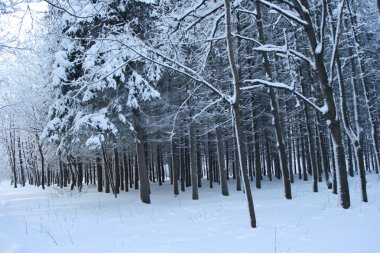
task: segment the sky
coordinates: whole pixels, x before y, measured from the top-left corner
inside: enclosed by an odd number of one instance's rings
[[[36,25],[36,21],[47,8],[47,3],[43,1],[37,1],[39,2],[27,3],[17,5],[17,9],[14,13],[8,14],[0,14],[0,44],[2,49],[8,52],[9,47],[22,47],[22,42],[26,39],[28,34]]]

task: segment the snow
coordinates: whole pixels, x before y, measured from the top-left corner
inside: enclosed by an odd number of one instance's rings
[[[328,106],[327,102],[324,102],[324,104],[321,108],[320,106],[320,110],[319,110],[323,115],[327,113],[329,109]]]
[[[318,253],[322,252],[367,253],[377,252],[380,223],[380,180],[378,175],[368,174],[368,185],[369,203],[360,202],[360,185],[358,176],[350,180],[352,208],[345,210],[340,207],[338,195],[332,195],[323,182],[320,193],[312,193],[311,182],[296,181],[293,187],[293,200],[286,200],[282,195],[283,190],[281,181],[268,182],[264,180],[262,190],[253,189],[258,226],[257,230],[250,228],[245,195],[234,190],[234,182],[230,180],[230,197],[222,197],[218,188],[208,189],[206,181],[199,190],[200,200],[192,201],[190,187],[176,198],[171,194],[172,186],[166,181],[162,187],[152,183],[152,205],[141,204],[138,200],[138,191],[122,192],[116,200],[112,194],[97,193],[95,186],[84,186],[82,193],[54,187],[44,190],[30,186],[23,188],[12,189],[9,182],[0,183],[0,252],[44,253],[67,252],[120,252],[135,253],[152,252],[156,253],[187,252],[259,252]]]
[[[316,55],[321,54],[322,50],[322,43],[319,42],[316,47],[315,52],[315,54],[318,54]]]
[[[271,3],[268,1],[264,0],[260,0],[261,3],[276,11],[293,20],[299,23],[304,25],[308,25],[308,23],[304,20],[300,18],[299,14],[290,10],[283,9],[279,6]]]

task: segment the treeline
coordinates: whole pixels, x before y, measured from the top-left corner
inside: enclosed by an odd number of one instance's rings
[[[45,55],[51,64],[47,71],[50,77],[46,84],[53,91],[48,110],[45,128],[37,132],[33,140],[26,134],[17,135],[17,130],[4,133],[14,184],[56,185],[81,189],[84,184],[97,184],[97,190],[115,194],[132,189],[139,189],[141,201],[150,203],[150,183],[171,183],[175,195],[191,187],[193,200],[199,198],[198,187],[220,187],[222,195],[228,196],[229,192],[227,181],[233,179],[238,191],[245,190],[249,208],[252,228],[256,225],[250,181],[259,189],[264,181],[283,180],[285,198],[292,199],[291,185],[298,180],[311,181],[313,191],[317,193],[322,181],[335,194],[339,194],[343,208],[350,208],[348,176],[360,175],[363,202],[368,202],[365,177],[368,172],[379,173],[380,148],[379,73],[379,30],[376,15],[375,3],[348,0],[320,1],[312,0],[284,1],[247,0],[239,1],[163,1],[159,2],[110,0],[100,2],[75,0],[67,7],[65,1],[55,1],[46,17],[49,41]]]

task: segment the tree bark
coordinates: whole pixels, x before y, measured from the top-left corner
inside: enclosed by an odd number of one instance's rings
[[[223,196],[227,196],[229,195],[227,181],[227,175],[225,162],[224,155],[224,148],[221,131],[220,127],[217,127],[216,130],[216,135],[218,154],[218,160],[220,180],[221,192]]]
[[[96,166],[97,182],[97,188],[98,192],[102,192],[103,190],[103,175],[102,171],[103,171],[100,157],[96,157]]]
[[[142,130],[140,113],[136,108],[133,112],[135,117],[135,127],[137,138],[136,143],[137,159],[139,179],[140,199],[143,203],[149,204],[151,203],[150,196],[149,180],[148,177],[145,158],[144,139],[143,128]]]
[[[225,18],[228,56],[232,75],[233,76],[234,100],[231,104],[232,117],[234,125],[237,147],[239,160],[238,161],[240,165],[242,176],[246,194],[251,225],[252,229],[256,227],[256,218],[255,214],[253,201],[248,174],[246,161],[246,157],[245,146],[243,142],[243,132],[241,123],[240,108],[240,82],[234,54],[232,39],[231,24],[231,13],[230,2],[229,0],[225,0]]]
[[[199,198],[198,191],[198,187],[197,170],[198,172],[197,164],[197,160],[196,153],[197,155],[196,144],[196,140],[195,135],[194,124],[192,121],[190,124],[189,134],[190,150],[190,165],[191,175],[192,195],[192,199],[194,200],[198,200]]]
[[[285,197],[288,199],[292,199],[290,178],[289,174],[288,163],[287,159],[281,122],[279,112],[278,104],[276,98],[275,92],[274,92],[273,88],[269,87],[269,95],[271,104],[273,120],[274,125],[277,139],[277,146],[279,151],[280,161],[281,170],[283,178],[284,188]],[[266,43],[261,15],[261,6],[258,0],[255,0],[256,6],[256,22],[259,34],[259,39],[261,44],[265,45]],[[272,72],[270,67],[270,63],[266,52],[262,52],[264,68],[267,75],[270,81],[274,81]]]
[[[171,142],[172,150],[172,161],[173,179],[173,186],[174,196],[179,195],[178,179],[179,167],[179,161],[178,152],[179,152],[177,143],[173,138]]]

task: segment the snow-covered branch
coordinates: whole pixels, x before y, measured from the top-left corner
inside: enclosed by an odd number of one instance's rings
[[[286,17],[302,25],[308,25],[308,23],[300,17],[297,13],[290,10],[288,10],[284,9],[277,5],[265,0],[260,0],[260,3],[276,11]]]
[[[210,89],[217,94],[227,102],[231,104],[231,97],[224,93],[206,80],[196,71],[171,58],[167,56],[155,49],[147,46],[146,50],[150,52],[157,57],[155,58],[132,47],[125,45],[126,46],[138,55],[147,60],[154,63],[166,68],[171,69],[188,77],[196,81],[201,83]],[[160,57],[163,61],[159,60]]]
[[[247,79],[249,80],[244,80],[245,83],[249,83],[254,84],[254,85],[241,88],[242,91],[248,91],[254,89],[256,89],[261,86],[271,87],[274,88],[287,90],[294,94],[305,102],[312,106],[315,109],[322,114],[325,114],[327,111],[327,106],[325,102],[324,106],[320,107],[314,103],[308,98],[296,90],[294,85],[290,85],[279,82],[272,82],[260,79]]]

